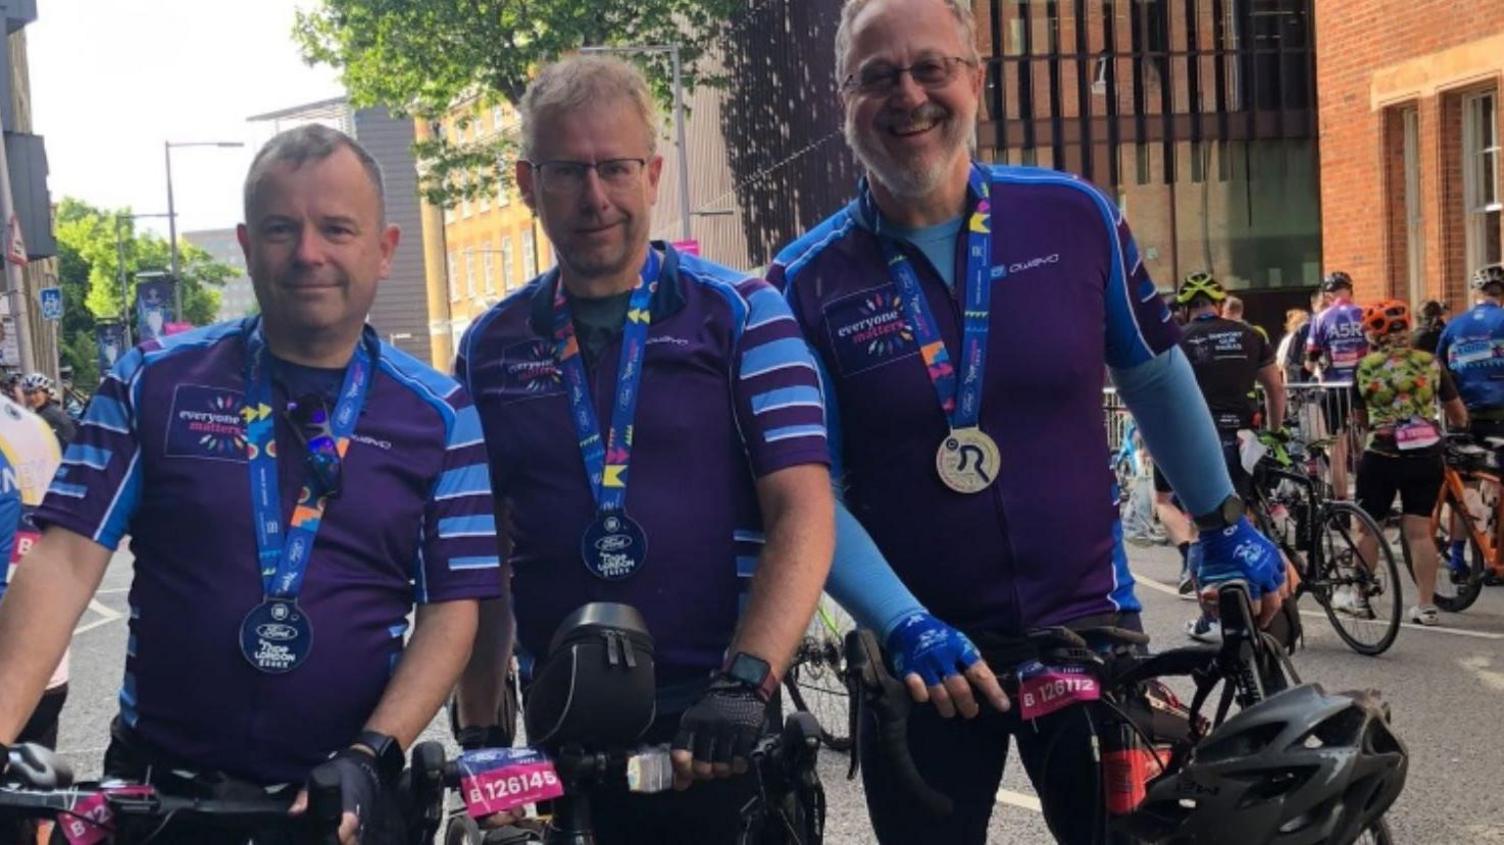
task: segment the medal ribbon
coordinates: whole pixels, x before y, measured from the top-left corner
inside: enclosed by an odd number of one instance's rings
[[[649,248],[638,286],[631,295],[625,322],[610,429],[603,440],[593,402],[566,293],[561,280],[555,279],[554,316],[554,354],[567,384],[571,411],[592,494],[600,512],[624,512],[636,406],[639,396],[646,342],[649,333],[651,299],[658,283],[661,261],[656,251]]]
[[[303,484],[287,530],[282,530],[278,462],[275,445],[276,433],[271,370],[272,363],[258,318],[249,318],[242,326],[246,352],[246,398],[240,413],[246,425],[246,442],[253,514],[264,593],[269,598],[295,599],[298,595],[327,503],[327,496],[314,497],[310,482]],[[379,344],[368,328],[346,370],[331,420],[331,430],[339,454],[343,460],[367,393]]]
[[[974,165],[969,175],[969,192],[977,201],[967,220],[967,249],[964,282],[964,309],[962,352],[962,370],[958,387],[957,374],[924,293],[912,261],[892,237],[884,236],[881,231],[881,216],[869,188],[864,182],[860,198],[862,212],[872,223],[909,324],[918,342],[927,373],[935,389],[941,408],[953,430],[978,426],[989,330],[991,288],[989,183],[980,168]]]

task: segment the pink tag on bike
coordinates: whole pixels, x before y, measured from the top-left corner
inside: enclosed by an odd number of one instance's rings
[[[1440,441],[1440,435],[1436,426],[1428,421],[1422,420],[1413,420],[1395,427],[1396,446],[1401,450],[1411,450],[1423,448],[1434,445]]]
[[[471,818],[481,818],[561,796],[564,790],[552,762],[539,751],[529,748],[505,748],[463,752],[458,762],[461,772],[461,793]]]
[[[1093,701],[1100,699],[1100,687],[1096,679],[1082,667],[1068,666],[1046,666],[1036,661],[1031,661],[1019,667],[1019,695],[1022,719],[1033,720],[1048,715],[1075,703]]]
[[[112,827],[114,818],[107,799],[108,795],[127,795],[135,797],[149,796],[155,792],[152,786],[139,785],[105,789],[79,802],[71,811],[59,813],[54,821],[70,845],[95,845],[109,841],[113,832]]]

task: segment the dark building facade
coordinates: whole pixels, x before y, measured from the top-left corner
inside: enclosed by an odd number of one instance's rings
[[[1115,197],[1133,226],[1144,260],[1163,290],[1190,272],[1208,269],[1231,288],[1249,289],[1250,317],[1274,324],[1282,304],[1302,298],[1296,291],[1319,281],[1321,257],[1314,51],[1311,0],[977,0],[978,40],[988,68],[979,131],[979,155],[996,161],[1041,165],[1082,175]]]

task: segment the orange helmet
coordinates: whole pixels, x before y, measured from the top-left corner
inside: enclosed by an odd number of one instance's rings
[[[1407,331],[1411,325],[1410,311],[1407,304],[1397,299],[1383,299],[1364,307],[1362,314],[1362,324],[1366,332],[1377,337],[1383,337],[1393,333]]]

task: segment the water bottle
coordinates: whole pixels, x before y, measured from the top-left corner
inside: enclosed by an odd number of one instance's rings
[[[1484,503],[1480,494],[1475,488],[1465,488],[1463,496],[1465,507],[1476,523],[1481,527],[1487,525],[1490,519],[1491,509]]]

